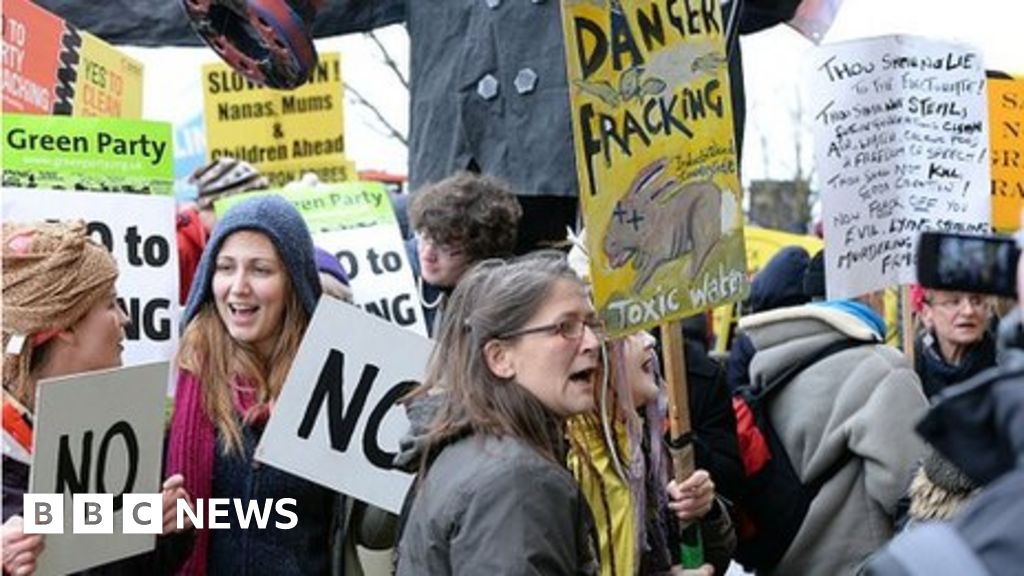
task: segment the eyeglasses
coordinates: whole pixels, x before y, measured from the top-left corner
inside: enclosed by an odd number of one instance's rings
[[[458,257],[463,255],[464,251],[462,247],[450,244],[440,244],[434,241],[430,236],[423,234],[415,234],[417,241],[422,249],[429,247],[435,250],[441,256],[449,259]]]
[[[927,303],[933,306],[942,308],[948,312],[957,311],[961,309],[965,303],[970,303],[971,307],[975,309],[979,309],[988,304],[988,299],[982,295],[972,294],[962,294],[947,299],[939,300],[934,299],[926,300]]]
[[[576,341],[583,337],[585,327],[590,329],[599,340],[604,340],[606,333],[604,323],[596,318],[570,318],[554,323],[540,326],[524,328],[499,335],[496,339],[503,340],[536,333],[547,333],[553,335],[558,335],[567,340]]]

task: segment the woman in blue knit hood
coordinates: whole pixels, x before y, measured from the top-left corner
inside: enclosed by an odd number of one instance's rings
[[[190,556],[180,574],[272,573],[277,574],[326,574],[329,569],[329,541],[336,493],[277,469],[257,464],[252,457],[270,410],[280,391],[321,292],[310,234],[298,211],[280,196],[264,196],[244,201],[230,209],[218,223],[204,251],[186,305],[177,364],[179,370],[167,461],[168,469],[183,474],[189,494],[196,498],[240,498],[244,507],[261,505],[266,499],[295,498],[296,528],[288,530],[275,529],[276,522],[289,523],[288,516],[272,514],[267,529],[241,530],[233,516],[229,514],[230,530],[196,530]]]

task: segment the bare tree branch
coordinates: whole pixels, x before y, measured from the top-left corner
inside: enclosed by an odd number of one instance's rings
[[[350,84],[346,82],[344,84],[345,90],[355,98],[358,104],[365,106],[375,115],[381,124],[385,126],[389,135],[408,147],[407,138],[400,132],[388,121],[377,107],[366,99],[361,93]]]
[[[375,32],[371,30],[365,34],[374,42],[381,53],[385,64],[393,73],[406,90],[410,88],[407,80],[392,57],[387,49],[377,37]]]

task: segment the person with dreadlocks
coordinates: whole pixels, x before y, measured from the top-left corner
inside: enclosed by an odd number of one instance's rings
[[[3,573],[20,575],[32,574],[43,543],[42,535],[24,535],[22,517],[23,496],[28,488],[33,442],[33,412],[36,389],[39,380],[120,366],[124,328],[129,320],[116,301],[115,281],[118,275],[117,264],[106,249],[88,237],[85,224],[81,221],[68,223],[4,224],[2,234],[3,274],[3,453]],[[174,507],[178,498],[188,498],[180,474],[168,479],[163,485],[164,533],[175,529]],[[98,572],[113,572],[122,562],[109,565]]]
[[[707,563],[698,573],[724,573],[728,566],[734,541],[729,515],[716,496],[718,481],[729,491],[739,473],[734,421],[719,367],[717,372],[705,370],[700,349],[687,329],[687,364],[698,467],[702,467],[681,483],[669,480],[670,463],[663,437],[666,421],[666,396],[660,379],[655,337],[645,331],[607,341],[603,382],[595,390],[594,410],[568,420],[569,465],[594,513],[600,544],[602,576],[662,575],[672,573],[680,543],[676,521],[701,522],[704,532]],[[589,261],[582,248],[582,237],[569,236],[574,246],[569,258],[580,276],[588,277]]]

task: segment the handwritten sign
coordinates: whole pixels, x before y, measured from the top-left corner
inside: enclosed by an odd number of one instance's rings
[[[397,403],[420,382],[432,349],[432,342],[328,297],[323,297],[314,314],[256,452],[258,460],[398,514],[413,477],[393,467],[392,463],[401,437],[410,427],[404,411]]]
[[[993,227],[1002,232],[1011,232],[1020,228],[1020,216],[1024,201],[1024,79],[988,78],[988,89],[990,121],[992,187],[992,207]]]
[[[565,0],[563,20],[581,201],[585,216],[596,307],[613,334],[623,334],[687,316],[693,312],[742,298],[746,288],[740,191],[733,135],[733,119],[724,46],[724,23],[718,2],[704,2],[700,7],[666,0]]]
[[[823,192],[827,293],[829,298],[851,297],[916,280],[915,241],[922,230],[982,233],[990,230],[988,127],[984,69],[978,52],[968,47],[909,36],[888,36],[819,47],[812,55],[808,72],[814,112],[815,153]]]
[[[27,0],[5,0],[3,8],[3,112],[9,113],[140,118],[142,111],[143,68],[141,63],[129,57],[93,35],[80,29]]]

